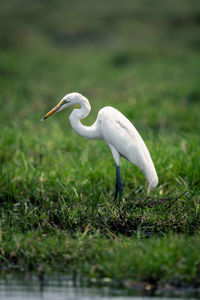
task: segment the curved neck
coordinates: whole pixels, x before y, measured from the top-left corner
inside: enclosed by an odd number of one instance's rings
[[[90,112],[91,108],[89,101],[84,97],[77,103],[81,105],[81,108],[79,109],[74,109],[70,115],[70,117],[69,117],[72,128],[80,135],[84,137],[89,139],[93,139],[100,138],[100,134],[99,130],[97,126],[97,122],[96,122],[91,126],[85,126],[79,121],[82,119],[88,116],[89,112]]]

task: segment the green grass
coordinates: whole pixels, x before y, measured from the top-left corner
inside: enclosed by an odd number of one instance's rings
[[[92,24],[86,13],[90,1],[79,7],[79,13],[75,12],[77,7],[71,3],[66,28],[63,13],[68,13],[65,2],[60,1],[58,6],[39,4],[24,5],[19,15],[20,1],[10,1],[1,5],[0,15],[10,15],[10,23],[0,22],[4,28],[1,34],[2,45],[0,52],[1,115],[0,154],[0,224],[1,234],[0,257],[2,265],[10,267],[16,265],[21,268],[37,270],[41,264],[46,271],[58,265],[64,271],[76,272],[91,278],[109,277],[115,280],[131,279],[135,280],[164,281],[177,284],[199,284],[200,257],[199,252],[200,206],[200,163],[199,126],[200,90],[199,84],[200,70],[199,46],[196,32],[199,27],[197,3],[193,0],[189,6],[186,1],[173,3],[173,7],[165,1],[165,8],[158,6],[147,6],[142,2],[137,5],[129,1],[127,5],[91,7],[93,13]],[[110,149],[101,141],[88,141],[77,135],[71,128],[68,118],[70,110],[56,115],[44,122],[39,122],[42,116],[67,93],[73,91],[81,92],[91,101],[92,111],[83,124],[92,124],[100,107],[111,105],[118,109],[131,120],[142,136],[149,149],[158,173],[159,185],[147,198],[145,177],[138,169],[127,161],[121,159],[121,171],[124,187],[123,201],[120,209],[113,203],[115,179],[115,168]],[[34,20],[38,17],[37,22],[30,22],[30,17]],[[107,22],[112,22],[113,30],[109,26]],[[79,23],[74,20],[77,13]],[[153,18],[156,11],[159,18]],[[42,18],[44,9],[47,14]]]

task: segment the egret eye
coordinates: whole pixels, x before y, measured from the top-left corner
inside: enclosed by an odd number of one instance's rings
[[[70,102],[68,99],[64,99],[60,101],[60,105],[59,108],[63,107],[64,105]]]

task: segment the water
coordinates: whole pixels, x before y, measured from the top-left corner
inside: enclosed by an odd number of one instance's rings
[[[6,276],[0,278],[0,300],[21,300],[25,299],[32,300],[76,300],[97,300],[101,299],[106,300],[160,300],[171,299],[173,298],[162,297],[154,297],[133,295],[133,290],[131,296],[129,290],[123,289],[112,288],[108,286],[102,287],[84,287],[80,285],[76,286],[73,281],[70,277],[61,275],[51,276],[46,276],[40,280],[38,277],[31,275],[22,276],[18,274],[12,275],[7,274]],[[187,299],[184,297],[180,297],[172,299],[176,300],[176,299],[180,300]],[[192,299],[198,299],[193,297]]]

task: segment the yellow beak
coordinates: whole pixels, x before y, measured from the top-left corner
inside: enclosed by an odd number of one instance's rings
[[[60,101],[57,105],[46,114],[40,121],[43,121],[52,115],[59,110],[60,107],[63,103],[63,101]]]

